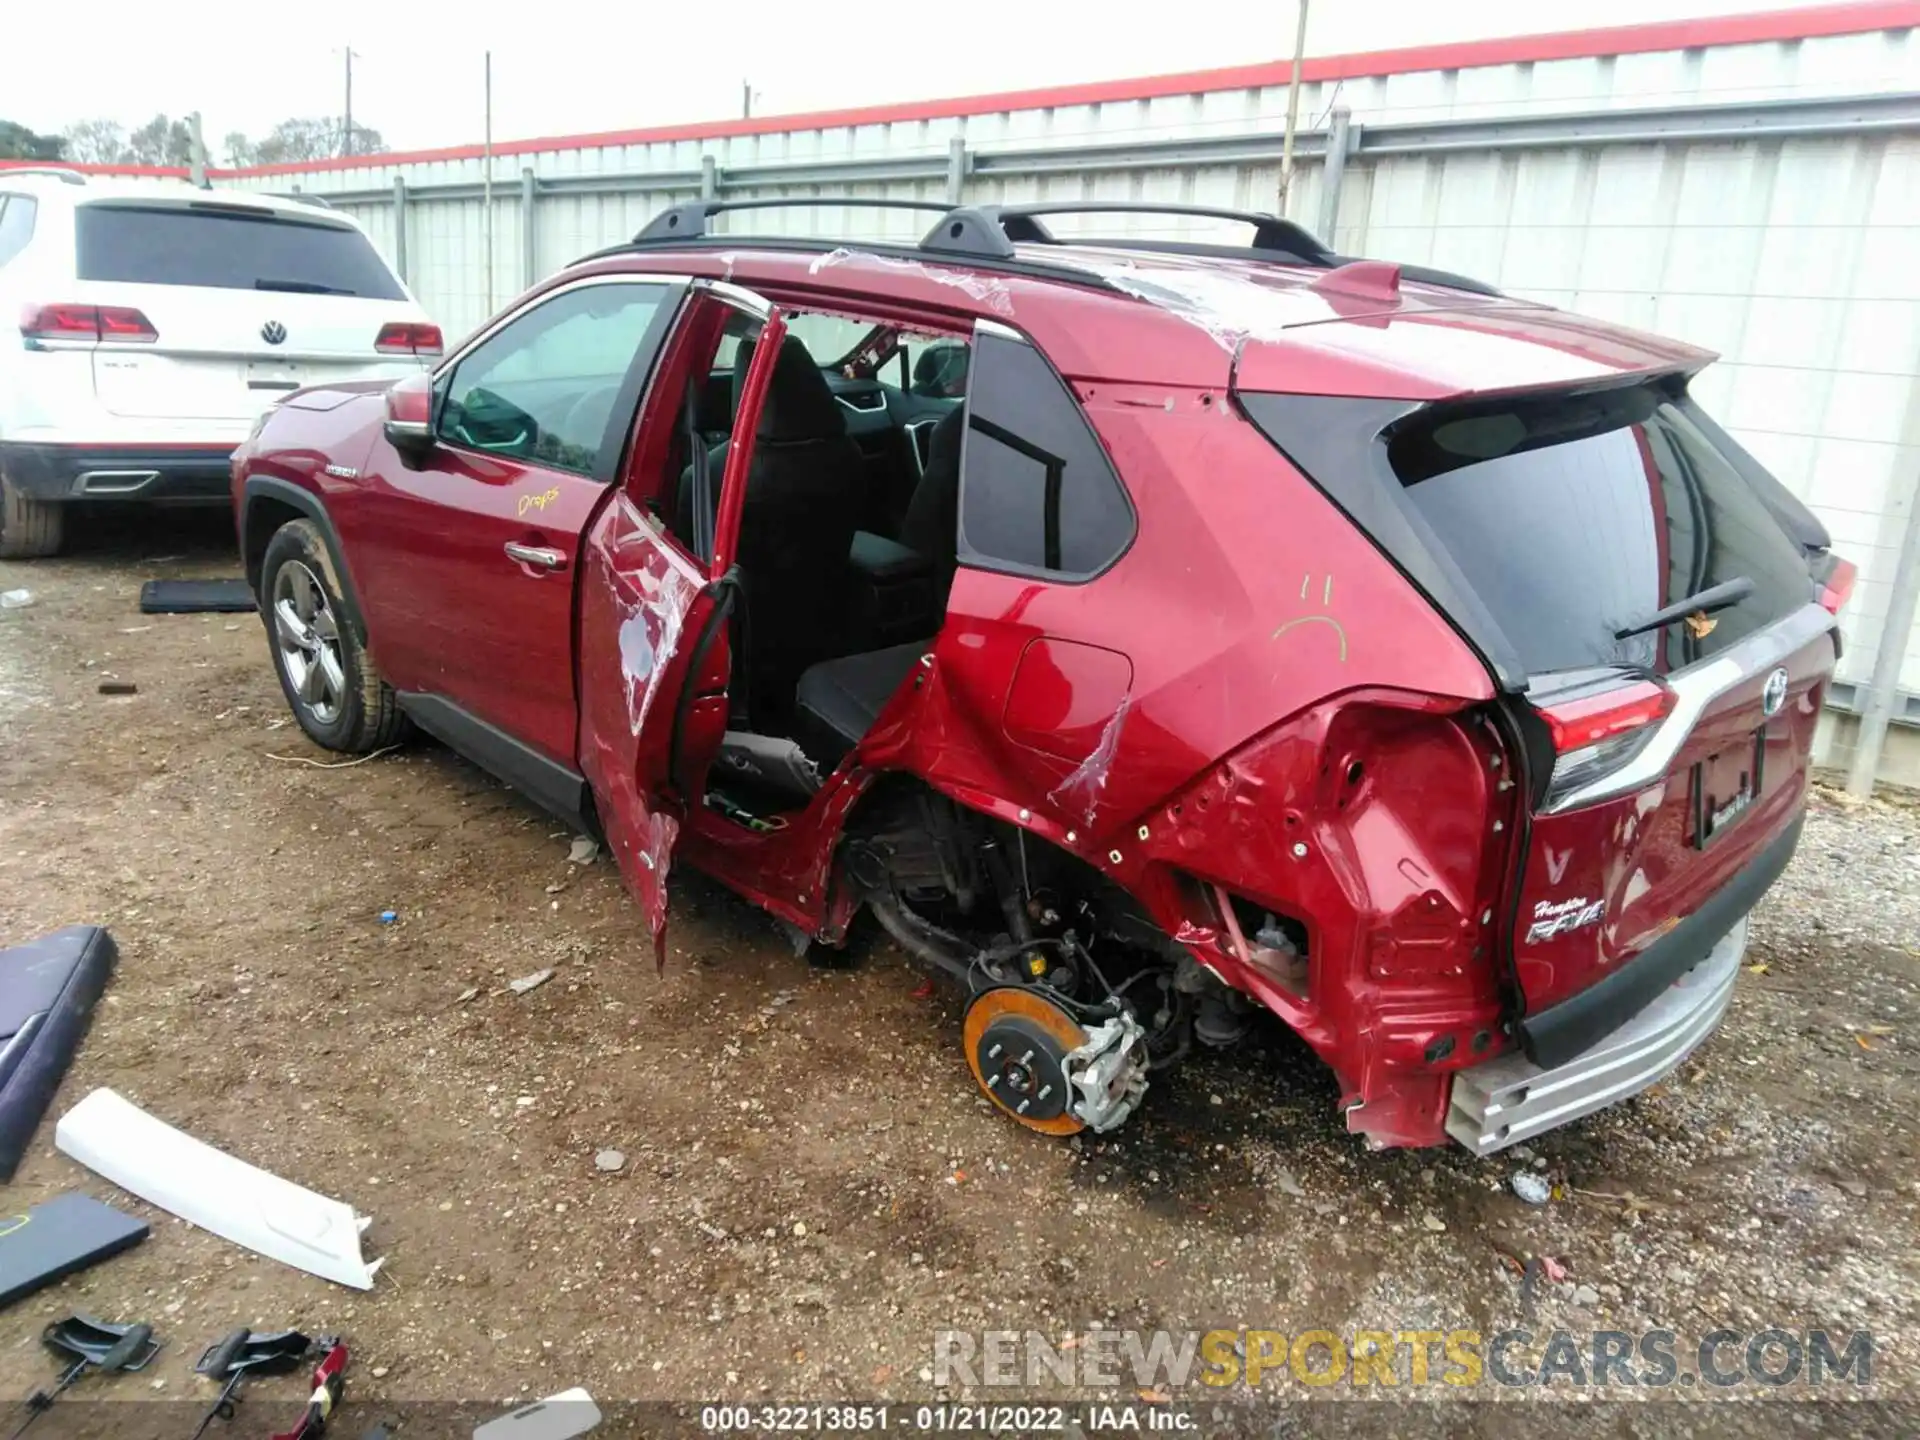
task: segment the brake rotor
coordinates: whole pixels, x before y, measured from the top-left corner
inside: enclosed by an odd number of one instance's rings
[[[988,990],[975,998],[966,1011],[963,1034],[967,1060],[978,1084],[996,1106],[1017,1122],[1042,1134],[1059,1136],[1078,1133],[1086,1124],[1067,1109],[1074,1097],[1064,1069],[1067,1056],[1087,1043],[1089,1037],[1081,1025],[1062,1009],[1033,990],[1010,986]]]

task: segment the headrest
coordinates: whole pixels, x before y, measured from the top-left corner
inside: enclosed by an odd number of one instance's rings
[[[759,439],[786,442],[843,437],[846,431],[844,414],[826,379],[800,338],[789,335],[782,344],[758,430]],[[754,342],[742,341],[735,355],[734,386],[736,415],[744,393],[746,377],[755,348]]]

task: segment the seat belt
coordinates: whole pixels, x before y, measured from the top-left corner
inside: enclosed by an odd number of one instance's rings
[[[696,426],[697,397],[693,386],[689,384],[684,397],[684,425],[690,448],[689,458],[694,491],[691,519],[691,540],[697,556],[704,564],[710,564],[713,556],[717,500],[713,492],[709,453]]]

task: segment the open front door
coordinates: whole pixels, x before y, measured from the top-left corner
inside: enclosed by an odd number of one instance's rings
[[[657,966],[664,967],[669,872],[674,844],[690,807],[701,803],[704,778],[722,742],[728,719],[727,683],[731,668],[728,619],[738,591],[731,556],[752,447],[786,325],[775,306],[738,286],[697,282],[667,345],[630,438],[620,488],[587,533],[579,606],[580,758],[600,820],[622,874],[642,906],[653,938]],[[721,467],[709,457],[685,396],[707,382],[722,337],[746,325],[764,342],[756,346]],[[687,534],[674,533],[663,516],[696,516]]]

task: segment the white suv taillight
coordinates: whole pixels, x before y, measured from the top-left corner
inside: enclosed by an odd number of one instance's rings
[[[1614,770],[1635,755],[1675,704],[1675,694],[1661,683],[1645,680],[1535,707],[1548,727],[1556,757],[1544,808]]]
[[[384,354],[430,356],[440,356],[443,352],[443,335],[439,326],[429,323],[407,322],[391,322],[382,327],[375,340],[375,351]]]
[[[152,343],[158,340],[158,333],[142,311],[130,307],[53,303],[27,306],[21,315],[20,330],[25,339],[133,343]]]

